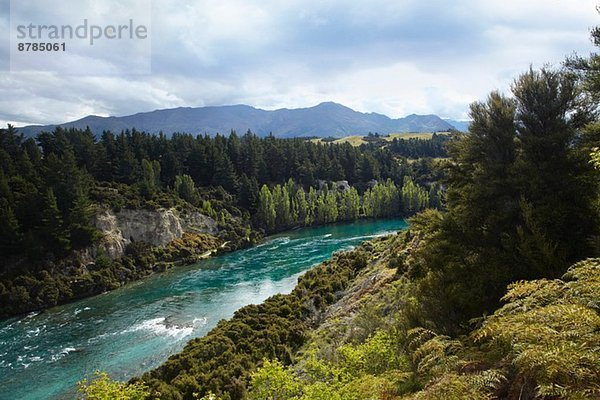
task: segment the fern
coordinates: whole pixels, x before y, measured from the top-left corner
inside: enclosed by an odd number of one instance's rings
[[[461,342],[457,340],[453,340],[446,336],[438,335],[433,331],[420,327],[409,330],[408,334],[408,348],[412,355],[412,360],[415,366],[418,374],[425,377],[439,374],[456,369],[460,360],[457,354],[462,348]]]
[[[518,282],[510,286],[508,293],[503,299],[509,302],[486,320],[481,328],[474,332],[473,337],[476,341],[497,349],[502,349],[524,379],[536,382],[538,395],[543,396],[555,396],[567,399],[579,399],[600,397],[600,317],[598,303],[600,296],[600,260],[594,259],[581,262],[571,267],[561,280],[540,280],[529,282]]]

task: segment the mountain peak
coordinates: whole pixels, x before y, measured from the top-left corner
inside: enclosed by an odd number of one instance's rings
[[[315,136],[324,137],[328,136],[341,137],[353,135],[365,135],[372,131],[384,134],[399,132],[428,132],[452,129],[452,125],[435,115],[421,116],[413,114],[405,118],[393,119],[381,114],[357,112],[339,103],[328,101],[309,108],[293,109],[264,110],[241,104],[223,106],[185,107],[158,110],[119,117],[88,116],[81,119],[56,125],[38,126],[27,126],[18,129],[27,136],[34,136],[43,131],[52,131],[57,127],[85,129],[87,125],[98,136],[106,129],[117,133],[123,130],[135,128],[140,131],[156,134],[162,131],[168,134],[178,132],[194,134],[227,134],[232,130],[245,133],[248,129],[261,136],[271,133],[279,137],[306,137]]]
[[[350,108],[339,103],[338,103],[331,101],[325,101],[327,102],[322,102],[317,105],[313,107],[311,107],[312,109],[339,110],[348,110],[353,112],[357,112]]]
[[[331,101],[324,101],[326,102],[322,102],[315,106],[314,108],[319,107],[326,107],[330,106],[347,108],[348,107],[344,106],[341,104]]]

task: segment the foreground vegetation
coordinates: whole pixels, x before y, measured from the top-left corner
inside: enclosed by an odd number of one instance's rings
[[[572,266],[561,279],[524,281],[512,284],[503,299],[505,305],[477,323],[474,329],[456,337],[447,336],[415,323],[414,318],[421,314],[414,307],[418,298],[418,288],[409,280],[401,277],[376,294],[363,297],[362,309],[342,322],[338,320],[313,334],[292,366],[278,360],[265,360],[262,367],[252,374],[248,399],[396,399],[441,399],[544,398],[585,399],[597,398],[600,394],[600,360],[598,353],[600,346],[600,310],[594,300],[600,296],[600,259],[591,259]]]

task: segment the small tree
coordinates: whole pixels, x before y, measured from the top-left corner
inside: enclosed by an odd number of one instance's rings
[[[83,399],[92,400],[142,400],[148,398],[150,394],[149,388],[141,382],[137,382],[129,384],[113,380],[104,372],[96,371],[94,380],[88,381],[86,378],[78,383],[78,389],[80,393],[84,395]]]
[[[199,195],[192,178],[188,175],[177,175],[175,182],[175,190],[179,197],[184,200],[195,206],[199,204],[200,200]]]
[[[252,374],[251,383],[251,389],[248,394],[249,399],[254,400],[264,400],[268,399],[277,400],[300,399],[302,384],[291,369],[286,368],[277,360],[273,361],[265,360],[263,366],[256,372]]]

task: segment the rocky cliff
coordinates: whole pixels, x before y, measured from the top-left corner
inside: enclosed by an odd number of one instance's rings
[[[157,272],[161,272],[175,265],[195,262],[223,248],[225,239],[220,237],[224,232],[219,231],[215,220],[196,211],[189,210],[179,211],[175,208],[154,210],[136,209],[124,209],[117,211],[102,207],[95,215],[95,225],[102,234],[102,238],[91,246],[77,250],[57,260],[52,254],[29,269],[25,268],[26,258],[17,261],[5,271],[16,271],[19,267],[23,273],[6,273],[0,276],[0,318],[45,308],[108,291]],[[135,246],[126,253],[126,249],[131,242],[145,245]]]
[[[195,211],[186,211],[180,212],[173,208],[172,209],[146,210],[139,210],[123,209],[117,212],[108,209],[104,209],[98,212],[95,219],[96,226],[105,237],[92,249],[92,257],[96,253],[103,252],[113,260],[123,256],[126,246],[133,242],[144,242],[154,246],[164,246],[174,240],[182,237],[185,232],[216,234],[218,230],[216,221],[210,217]]]

